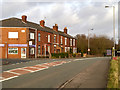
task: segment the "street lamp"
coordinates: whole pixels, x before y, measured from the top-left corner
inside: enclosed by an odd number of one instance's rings
[[[88,55],[90,55],[90,47],[89,40],[90,42],[89,37],[89,31],[94,29],[88,29]]]
[[[105,8],[109,8],[112,7],[113,9],[113,31],[114,43],[114,50],[113,48],[114,52],[114,58],[115,56],[115,6],[105,6]]]

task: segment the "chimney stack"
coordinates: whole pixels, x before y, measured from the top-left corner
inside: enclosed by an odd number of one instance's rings
[[[56,23],[54,27],[53,25],[53,30],[54,30],[58,32],[58,25]]]
[[[22,16],[22,21],[26,23],[27,21],[27,16],[25,15]]]
[[[45,21],[43,20],[40,21],[40,26],[45,27]]]
[[[64,33],[67,34],[67,27],[64,28]]]

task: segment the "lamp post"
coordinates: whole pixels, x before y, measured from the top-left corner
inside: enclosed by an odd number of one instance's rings
[[[90,43],[89,36],[89,31],[94,29],[88,29],[88,55],[90,55],[90,46],[89,41]]]
[[[115,56],[115,6],[105,6],[105,8],[109,8],[112,7],[113,9],[113,32],[114,44],[114,50],[113,48],[114,52],[114,58]]]

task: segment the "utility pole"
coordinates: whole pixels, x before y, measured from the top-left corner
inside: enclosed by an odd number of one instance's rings
[[[115,6],[105,6],[105,8],[107,8],[112,7],[113,9],[113,33],[114,43],[113,52],[114,50],[114,55],[113,55],[115,58],[115,47],[116,49],[115,45],[115,41],[116,43],[115,38]]]
[[[94,29],[88,29],[88,55],[90,55],[90,36],[89,31]]]

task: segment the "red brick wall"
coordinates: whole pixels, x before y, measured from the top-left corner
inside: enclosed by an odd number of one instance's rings
[[[0,29],[2,33],[2,40],[1,44],[5,44],[4,48],[3,46],[2,49],[2,58],[7,58],[5,57],[6,55],[6,51],[7,51],[7,57],[10,58],[21,58],[21,47],[17,47],[18,49],[18,54],[8,54],[8,47],[7,50],[6,50],[6,45],[10,44],[27,44],[27,37],[26,39],[27,35],[26,31],[27,32],[26,30],[28,29],[24,28],[2,28]],[[8,37],[8,32],[18,32],[18,38],[13,39],[9,38]],[[21,30],[25,30],[25,32],[21,32]],[[15,46],[14,48],[16,48]],[[6,43],[7,41],[7,44]]]

